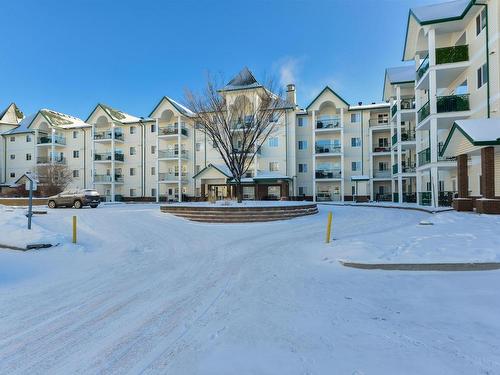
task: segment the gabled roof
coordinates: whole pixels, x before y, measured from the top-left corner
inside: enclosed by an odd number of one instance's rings
[[[197,173],[193,176],[193,179],[200,175],[201,174],[210,169],[214,169],[216,170],[228,178],[233,178],[233,175],[227,166],[222,164],[215,164],[209,163],[206,167],[202,169]]]
[[[89,127],[90,125],[86,123],[82,120],[76,117],[75,117],[48,109],[42,109],[37,112],[24,118],[15,129],[12,129],[4,134],[13,134],[33,132],[30,128],[33,122],[38,115],[42,116],[52,127],[66,129],[70,128],[74,128]]]
[[[86,123],[92,115],[97,109],[97,108],[101,108],[113,121],[119,122],[124,124],[129,123],[135,123],[141,121],[141,119],[135,116],[133,116],[122,111],[113,108],[109,106],[102,103],[98,103],[94,109],[93,109],[88,117],[85,121]]]
[[[186,116],[190,117],[196,115],[190,109],[184,106],[171,98],[167,96],[164,96],[158,103],[154,108],[149,115],[149,117],[151,117],[153,113],[154,113],[164,100],[168,101],[178,112],[185,116]]]
[[[29,127],[35,118],[38,114],[38,111],[37,113],[27,116],[21,121],[17,127],[7,132],[3,133],[4,134],[14,134],[27,133],[31,133],[32,131],[33,130],[29,130]]]
[[[500,145],[500,118],[485,118],[481,119],[473,119],[457,120],[452,127],[440,153],[440,155],[444,155],[447,148],[455,133],[459,132],[474,146],[487,146]]]
[[[251,71],[245,66],[236,76],[235,75],[221,91],[226,91],[246,89],[257,88],[262,86],[255,78]]]
[[[316,101],[324,92],[328,91],[330,92],[344,103],[348,106],[349,106],[349,103],[345,100],[328,86],[325,86],[325,87],[310,103],[306,108],[307,111]]]
[[[15,103],[11,103],[6,109],[0,112],[0,123],[5,123],[9,124],[16,125],[20,123],[24,117],[24,115],[20,109],[19,109]]]
[[[412,56],[407,56],[408,39],[410,27],[421,26],[447,22],[461,20],[465,17],[472,6],[476,5],[476,0],[457,0],[453,1],[445,2],[412,8],[409,11],[403,53],[403,61],[412,59]]]

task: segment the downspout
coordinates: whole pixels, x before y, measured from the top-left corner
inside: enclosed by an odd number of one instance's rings
[[[4,144],[4,172],[3,170],[4,177],[3,182],[6,182],[6,175],[7,157],[7,140],[5,136],[2,136],[2,137]]]
[[[83,185],[85,189],[87,188],[86,179],[86,132],[84,128],[81,128],[83,135],[83,176]]]
[[[476,3],[474,4],[482,6],[485,8],[486,14],[486,39],[485,37],[486,43],[486,64],[488,80],[487,81],[487,118],[490,118],[491,114],[490,103],[490,79],[489,58],[489,26],[488,5],[483,3]]]
[[[144,137],[145,139],[145,124],[144,124],[142,119],[138,121],[141,127],[141,197],[144,198],[144,191],[145,171],[144,167],[145,165],[145,152],[144,148],[145,144]]]
[[[365,146],[364,144],[363,129],[363,120],[364,110],[361,110],[361,159],[362,171],[361,175],[364,175],[364,154],[363,150]],[[357,191],[357,181],[356,184],[356,196],[358,192]]]

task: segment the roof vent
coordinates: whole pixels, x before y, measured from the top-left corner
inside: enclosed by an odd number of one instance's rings
[[[360,100],[360,102],[358,102],[358,105],[361,106],[363,104]]]

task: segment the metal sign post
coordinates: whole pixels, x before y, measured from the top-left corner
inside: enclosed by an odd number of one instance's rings
[[[32,210],[32,206],[33,188],[33,180],[31,179],[29,179],[29,204],[27,218],[28,216],[28,229],[31,230],[31,226],[32,216],[33,215]]]

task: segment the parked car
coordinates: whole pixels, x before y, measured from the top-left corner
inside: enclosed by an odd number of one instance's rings
[[[95,208],[99,205],[100,201],[100,196],[98,192],[92,189],[84,189],[80,190],[67,190],[55,195],[48,198],[47,204],[49,208],[63,207],[68,207],[81,208],[84,206],[90,206],[91,208]]]

